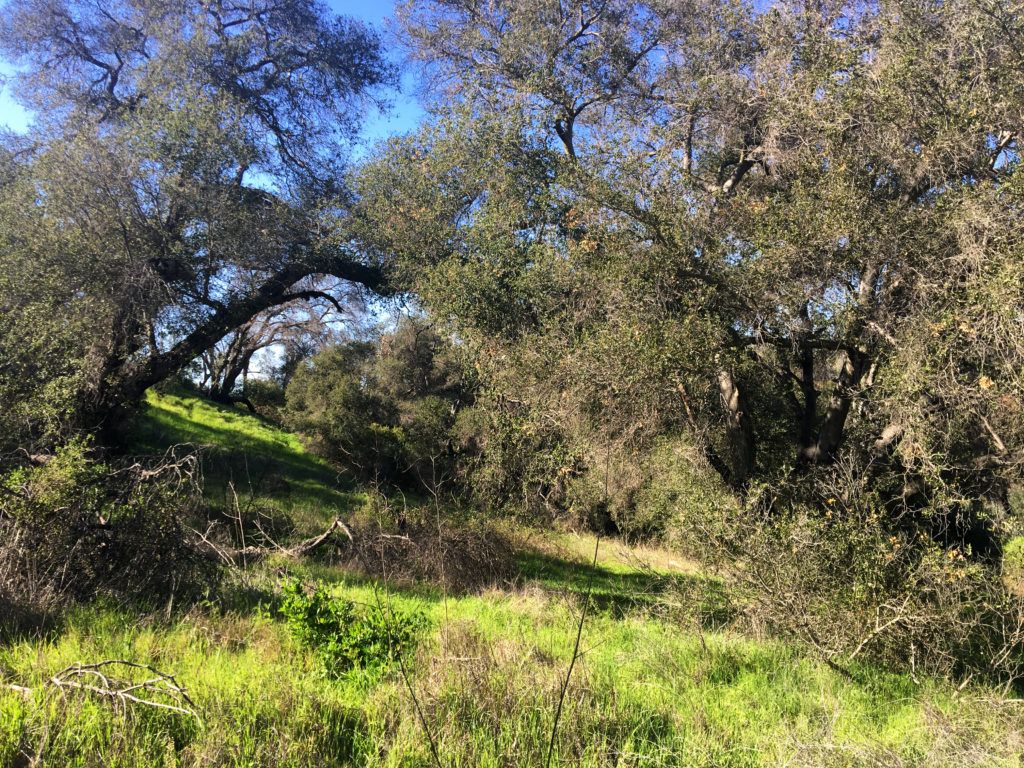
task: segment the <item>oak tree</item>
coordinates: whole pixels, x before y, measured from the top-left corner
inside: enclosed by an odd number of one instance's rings
[[[36,117],[27,136],[3,136],[0,226],[3,324],[4,385],[43,402],[62,391],[65,405],[57,422],[85,428],[115,428],[121,408],[263,311],[309,297],[299,281],[326,274],[372,291],[386,291],[385,264],[367,258],[331,233],[348,200],[339,179],[362,113],[376,104],[393,77],[375,33],[359,22],[335,17],[314,0],[197,0],[98,2],[87,0],[12,0],[1,9],[0,52],[17,66],[17,95]],[[34,334],[62,339],[43,350],[44,363],[23,339]],[[29,434],[49,431],[22,413]]]
[[[1019,412],[1022,313],[1019,200],[1024,61],[1020,55],[1022,9],[1017,1],[932,3],[921,0],[773,5],[762,9],[740,2],[438,2],[403,3],[399,18],[412,55],[426,66],[439,104],[457,100],[464,116],[394,146],[367,169],[367,209],[403,213],[408,242],[435,248],[422,293],[477,349],[496,392],[520,401],[538,423],[559,424],[571,443],[584,426],[594,431],[575,455],[597,465],[603,444],[620,441],[643,454],[657,435],[685,432],[700,445],[706,459],[739,493],[830,472],[839,461],[858,481],[844,493],[880,492],[893,518],[931,508],[937,534],[955,537],[981,525],[981,499],[1005,508],[1007,485],[1020,476],[1024,434]],[[400,231],[385,235],[392,247],[402,247]],[[774,492],[753,495],[770,507]]]

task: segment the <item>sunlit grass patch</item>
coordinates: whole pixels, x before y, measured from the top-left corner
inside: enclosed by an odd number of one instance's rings
[[[272,600],[283,578],[325,582],[333,595],[372,610],[424,613],[429,625],[408,664],[410,682],[446,765],[543,765],[559,693],[571,657],[579,603],[529,586],[448,598],[428,585],[403,590],[322,565],[272,562],[246,576],[254,600],[226,609],[213,602],[167,617],[101,603],[71,611],[61,632],[46,639],[24,639],[0,648],[4,681],[33,689],[30,699],[12,691],[0,694],[0,754],[12,765],[20,752],[43,755],[43,765],[102,765],[389,766],[430,764],[426,735],[402,675],[394,667],[376,675],[326,676],[316,655],[293,638]],[[654,615],[598,612],[589,616],[554,748],[556,763],[589,766],[959,765],[1014,766],[1022,744],[1019,715],[982,699],[985,690],[956,695],[940,681],[911,679],[855,665],[852,680],[787,645],[707,632],[701,639]],[[200,708],[202,728],[174,713],[117,710],[86,695],[62,696],[46,687],[45,679],[68,664],[122,657],[174,673]]]
[[[217,404],[181,389],[162,394],[149,390],[135,435],[134,450],[159,452],[174,444],[191,443],[203,450],[204,489],[207,499],[226,508],[268,505],[292,516],[299,533],[321,528],[340,512],[347,512],[366,504],[366,494],[345,475],[339,473],[326,462],[306,452],[297,436],[235,406]]]

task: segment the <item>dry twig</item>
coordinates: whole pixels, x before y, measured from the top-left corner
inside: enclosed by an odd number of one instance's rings
[[[123,660],[111,659],[92,664],[77,663],[66,668],[51,677],[45,684],[61,691],[78,690],[89,692],[119,704],[126,709],[129,704],[158,708],[194,717],[201,726],[202,721],[193,702],[184,688],[177,683],[174,675],[164,673],[148,665]],[[109,676],[109,670],[120,668],[149,672],[153,676],[137,682],[122,681]],[[164,699],[164,701],[154,700],[154,697]]]
[[[290,547],[282,547],[275,543],[274,547],[254,546],[246,546],[241,548],[219,547],[208,538],[209,530],[204,534],[194,529],[189,529],[193,537],[192,546],[203,555],[210,559],[220,560],[230,564],[237,564],[240,558],[243,563],[256,561],[276,551],[292,557],[303,557],[311,554],[334,537],[337,532],[343,533],[351,542],[355,542],[355,538],[350,528],[337,517],[323,533],[300,542]]]

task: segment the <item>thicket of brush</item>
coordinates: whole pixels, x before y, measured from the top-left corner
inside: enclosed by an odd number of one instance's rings
[[[183,449],[151,460],[104,460],[90,451],[85,441],[72,441],[50,455],[31,456],[21,467],[7,468],[0,476],[0,604],[10,614],[44,614],[72,603],[108,596],[144,606],[193,600],[216,585],[217,568],[198,554],[188,541],[185,527],[194,521],[201,507],[197,457]]]
[[[763,479],[732,487],[712,466],[721,447],[711,432],[696,440],[684,432],[664,433],[673,418],[652,392],[639,391],[634,400],[613,399],[589,416],[578,411],[585,384],[561,391],[556,403],[546,396],[548,385],[516,368],[502,375],[520,385],[519,400],[494,395],[493,386],[458,370],[457,362],[471,352],[448,343],[421,320],[407,320],[373,346],[363,342],[335,348],[300,367],[289,387],[282,418],[310,435],[309,446],[390,488],[400,488],[485,516],[496,514],[545,527],[613,533],[628,540],[660,542],[730,574],[712,595],[692,596],[698,606],[711,602],[761,636],[783,636],[807,644],[838,664],[860,656],[912,674],[923,671],[962,680],[980,675],[1009,684],[1021,677],[1024,617],[1019,576],[1013,565],[1013,544],[1022,526],[1013,487],[993,473],[989,497],[971,496],[961,473],[909,469],[907,457],[851,449],[827,466],[795,468],[779,453],[763,458]],[[391,562],[430,562],[434,545],[420,547],[394,539]],[[758,426],[785,446],[786,414]],[[407,513],[390,508],[386,517],[407,525]],[[434,526],[420,519],[415,541]],[[345,445],[359,445],[367,459]],[[1009,565],[1001,550],[1010,543]],[[444,418],[424,419],[436,409]]]

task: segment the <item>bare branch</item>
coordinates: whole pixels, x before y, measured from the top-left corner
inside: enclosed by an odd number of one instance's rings
[[[179,685],[173,675],[161,672],[151,666],[125,660],[111,659],[92,664],[73,664],[49,678],[46,685],[62,691],[77,690],[88,692],[118,703],[123,707],[132,704],[166,710],[193,717],[202,727],[202,721],[193,702],[184,688]],[[137,682],[126,682],[107,678],[108,668],[120,668],[128,670],[141,670],[151,673],[153,677]],[[98,679],[99,684],[84,682],[88,678]],[[153,697],[163,697],[165,701],[155,701]],[[147,693],[150,698],[141,698]]]

